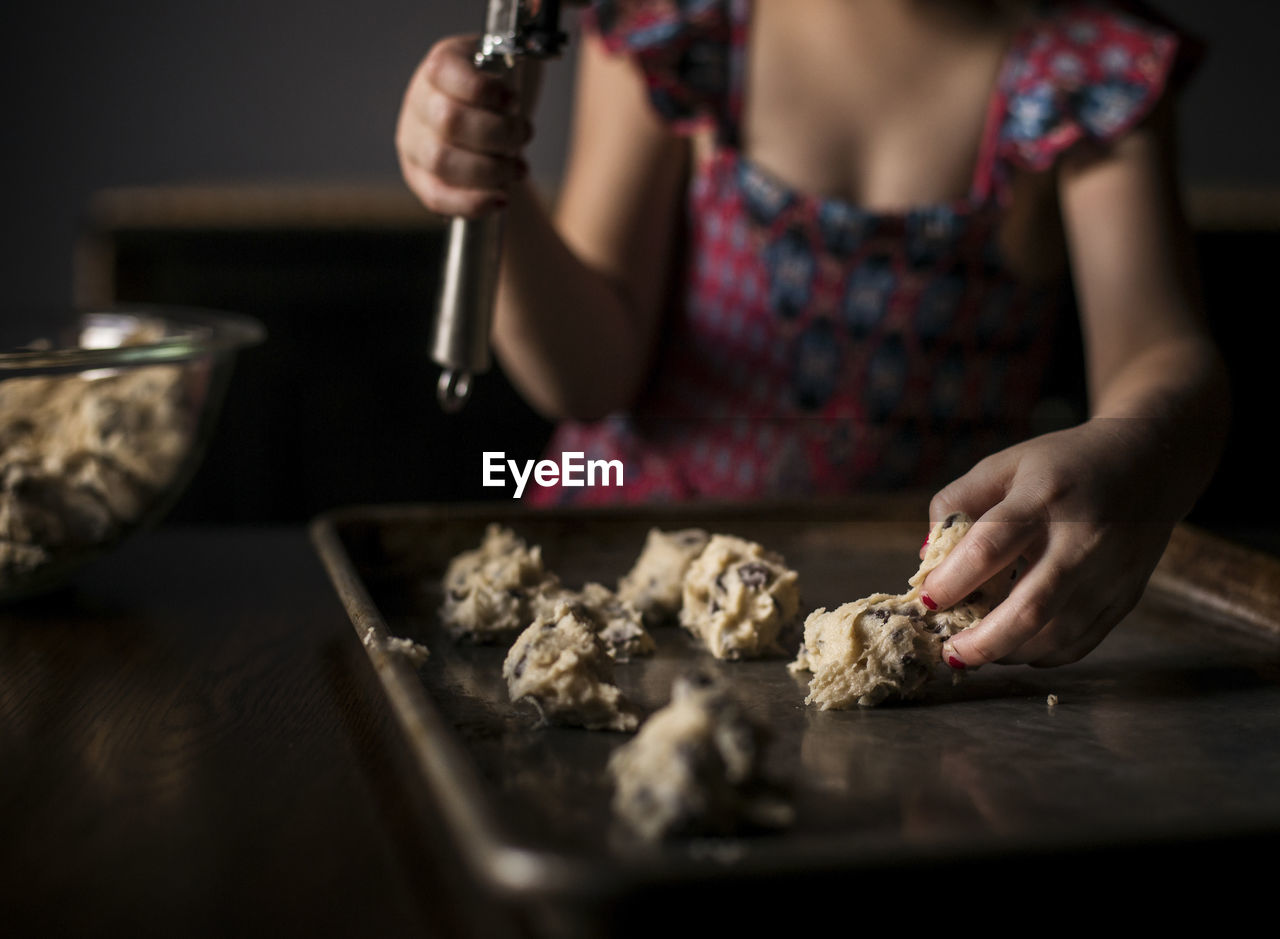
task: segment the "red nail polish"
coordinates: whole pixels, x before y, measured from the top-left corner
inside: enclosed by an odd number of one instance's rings
[[[947,663],[952,669],[959,670],[964,670],[966,667],[962,661],[953,655],[948,656]]]
[[[921,594],[921,602],[931,611],[936,611],[938,607],[935,601],[926,594]]]
[[[929,535],[926,535],[921,547],[925,549],[928,545],[929,543]]]

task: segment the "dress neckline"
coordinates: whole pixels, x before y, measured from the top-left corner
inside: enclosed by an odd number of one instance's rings
[[[749,40],[754,11],[754,0],[727,0],[730,37],[726,110],[716,123],[714,146],[707,159],[725,162],[730,170],[754,174],[782,193],[787,203],[798,202],[818,209],[882,220],[911,220],[946,212],[958,216],[969,216],[990,205],[995,192],[994,167],[1000,135],[1005,116],[1010,73],[1037,17],[1034,12],[1010,32],[988,99],[979,147],[967,193],[954,198],[930,203],[918,203],[899,209],[876,210],[844,197],[817,194],[794,187],[748,156],[741,147],[740,128],[745,106]]]

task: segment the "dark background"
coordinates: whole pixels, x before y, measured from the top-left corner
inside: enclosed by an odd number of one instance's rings
[[[0,14],[0,108],[6,128],[2,153],[7,195],[0,231],[0,272],[4,306],[67,304],[75,293],[78,238],[90,230],[111,236],[116,295],[129,299],[194,303],[243,311],[265,320],[269,343],[244,354],[206,463],[172,518],[179,521],[300,521],[337,503],[479,498],[480,451],[499,448],[520,459],[535,455],[547,431],[496,376],[480,384],[476,399],[461,419],[440,417],[431,400],[435,376],[425,353],[442,233],[422,212],[364,225],[288,218],[272,224],[161,225],[106,219],[90,210],[93,193],[108,187],[215,183],[321,187],[336,182],[398,187],[392,136],[404,84],[431,42],[445,34],[478,29],[483,2],[380,0],[359,4],[322,0],[197,4],[153,1],[7,5]],[[1211,54],[1184,99],[1182,136],[1186,182],[1192,187],[1280,188],[1280,136],[1274,118],[1280,83],[1272,42],[1280,27],[1280,6],[1266,0],[1168,0],[1157,5],[1208,40]],[[1199,235],[1211,317],[1228,353],[1243,409],[1223,471],[1195,516],[1206,525],[1264,537],[1279,524],[1257,451],[1260,430],[1271,423],[1263,402],[1268,351],[1278,336],[1269,268],[1280,240],[1274,215],[1270,222],[1217,226]],[[531,157],[535,180],[554,189],[562,158],[572,75],[572,56],[548,70]]]

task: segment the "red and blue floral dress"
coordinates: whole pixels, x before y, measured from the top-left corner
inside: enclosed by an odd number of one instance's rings
[[[1168,24],[1124,4],[1093,2],[1043,3],[1012,40],[995,85],[970,193],[957,201],[890,214],[795,191],[749,160],[737,146],[751,3],[746,0],[598,0],[586,19],[611,51],[630,56],[644,75],[653,107],[679,133],[713,128],[716,148],[693,167],[688,190],[682,300],[665,322],[652,378],[632,408],[595,423],[565,423],[554,434],[547,456],[579,450],[590,460],[621,460],[623,487],[536,488],[529,497],[536,505],[829,495],[946,482],[983,456],[1028,435],[1063,312],[1070,304],[1070,286],[1034,286],[1020,281],[1004,260],[998,241],[1015,173],[1049,171],[1063,152],[1084,141],[1105,147],[1147,117],[1190,59],[1191,45]]]

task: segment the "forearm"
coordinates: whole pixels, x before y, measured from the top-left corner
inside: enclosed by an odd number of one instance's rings
[[[1207,484],[1218,463],[1226,436],[1230,410],[1227,372],[1213,344],[1204,336],[1194,334],[1169,338],[1145,348],[1094,390],[1091,422],[1108,427],[1135,455],[1135,470],[1151,474],[1153,484],[1148,495],[1161,515],[1176,519],[1186,513]]]
[[[530,186],[524,184],[513,191],[506,221],[505,244],[493,333],[494,345],[508,375],[535,408],[550,418],[598,418],[631,402],[646,374],[653,339],[648,323],[630,307],[623,284],[582,261],[566,244]]]
[[[1133,490],[1133,499],[1148,503],[1140,508],[1165,520],[1179,519],[1193,504],[1215,469],[1225,438],[1229,406],[1225,369],[1213,344],[1199,296],[1193,242],[1179,203],[1172,113],[1166,107],[1101,155],[1085,150],[1064,164],[1060,180],[1060,194],[1085,342],[1094,428],[1117,432],[1118,454],[1133,454],[1121,464],[1145,484]]]

